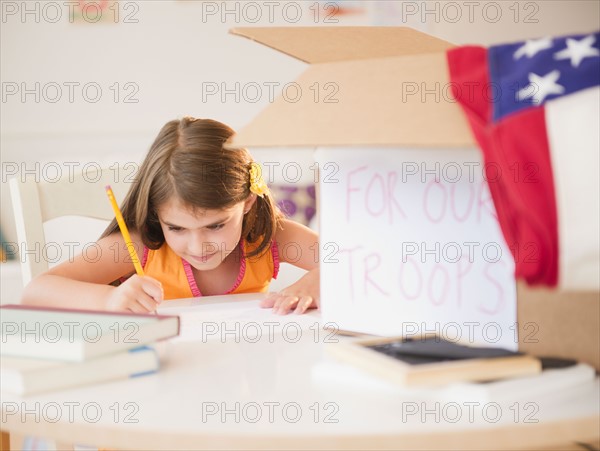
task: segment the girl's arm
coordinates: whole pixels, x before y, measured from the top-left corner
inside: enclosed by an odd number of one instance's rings
[[[279,250],[280,261],[290,263],[308,271],[303,277],[293,284],[277,293],[270,293],[261,303],[261,307],[272,307],[274,311],[280,314],[285,314],[294,309],[296,313],[303,313],[309,308],[316,308],[319,304],[319,290],[320,286],[319,271],[319,239],[317,233],[305,226],[290,220],[282,220],[282,229],[278,229],[275,237]],[[296,250],[300,250],[300,255],[297,254]]]
[[[138,313],[154,311],[163,298],[161,283],[152,278],[134,275],[117,287],[108,284],[126,275],[132,274],[135,270],[123,239],[118,232],[98,241],[95,247],[97,254],[90,259],[82,254],[69,261],[64,262],[33,279],[25,288],[22,298],[22,304],[70,308],[105,310],[127,310]],[[140,235],[132,232],[130,236],[139,255],[143,247]]]

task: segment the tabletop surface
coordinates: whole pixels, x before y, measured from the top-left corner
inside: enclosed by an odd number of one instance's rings
[[[108,447],[137,449],[320,448],[459,448],[466,449],[531,447],[598,437],[600,393],[598,380],[550,395],[492,400],[465,395],[461,398],[442,397],[439,389],[407,389],[391,385],[334,362],[326,353],[326,346],[337,341],[352,339],[339,334],[332,323],[323,328],[317,310],[308,314],[279,316],[258,306],[261,295],[252,294],[171,301],[160,308],[159,313],[181,315],[181,336],[161,343],[162,367],[157,374],[26,397],[2,395],[2,428],[10,431]]]

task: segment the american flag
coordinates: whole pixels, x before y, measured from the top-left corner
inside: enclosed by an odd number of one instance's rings
[[[579,290],[600,289],[600,188],[599,184],[600,122],[600,32],[572,36],[543,38],[485,48],[470,46],[457,48],[447,52],[454,96],[463,108],[483,153],[488,181],[504,236],[515,259],[516,275],[529,283]]]

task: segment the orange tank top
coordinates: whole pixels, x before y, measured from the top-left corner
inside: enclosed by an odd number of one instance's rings
[[[164,290],[164,300],[203,296],[194,279],[191,265],[185,260],[177,255],[165,242],[158,250],[152,250],[145,246],[142,261],[145,275],[151,276],[161,282]],[[279,270],[279,260],[277,244],[273,242],[269,250],[258,256],[247,258],[247,254],[257,247],[258,243],[248,243],[244,240],[240,240],[240,246],[244,257],[240,259],[240,266],[237,279],[232,288],[223,294],[234,294],[260,292],[266,292],[272,278],[276,278]]]

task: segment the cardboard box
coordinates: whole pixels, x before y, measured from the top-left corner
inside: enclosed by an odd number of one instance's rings
[[[250,147],[301,147],[314,150],[320,171],[318,193],[320,217],[322,289],[321,300],[324,321],[336,322],[341,329],[390,335],[417,331],[405,329],[406,324],[418,324],[428,330],[449,326],[448,335],[456,323],[460,334],[472,336],[467,326],[477,322],[476,341],[516,347],[515,333],[519,333],[518,348],[539,355],[573,357],[600,367],[599,293],[569,294],[519,287],[517,312],[514,303],[515,284],[512,277],[513,261],[493,218],[495,211],[482,186],[481,169],[469,171],[482,163],[472,134],[460,108],[451,97],[445,52],[452,44],[407,28],[362,27],[296,28],[237,28],[231,32],[254,40],[310,64],[293,84],[297,95],[281,95],[237,135],[232,145]],[[487,255],[472,258],[471,250],[493,243],[502,255],[496,260]],[[469,249],[468,268],[459,266],[464,255],[454,262],[457,255],[443,252]],[[500,323],[500,341],[480,328]],[[422,183],[403,179],[415,171],[415,166]],[[442,172],[458,167],[470,176]],[[423,211],[411,210],[419,201],[423,200]],[[427,178],[432,166],[435,174],[433,182]],[[479,246],[468,245],[470,235]],[[435,234],[447,234],[436,243]],[[376,197],[377,188],[384,196]],[[399,250],[398,260],[391,259]]]

